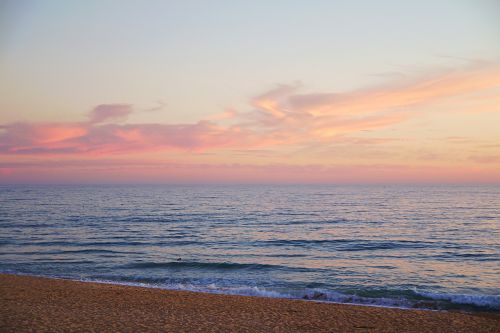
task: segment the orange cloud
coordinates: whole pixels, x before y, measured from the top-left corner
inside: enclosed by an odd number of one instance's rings
[[[287,102],[288,107],[317,116],[338,116],[370,113],[405,108],[430,103],[439,99],[461,96],[494,87],[500,87],[500,68],[492,66],[484,67],[470,68],[466,70],[458,70],[442,73],[428,77],[422,77],[416,80],[402,81],[383,87],[370,88],[342,94],[306,94],[290,96]]]
[[[96,106],[88,115],[89,120],[76,123],[17,123],[3,125],[0,130],[0,154],[6,155],[15,154],[39,155],[44,154],[123,154],[150,151],[202,151],[224,149],[249,149],[276,146],[331,143],[364,130],[378,129],[402,122],[418,115],[416,107],[440,100],[500,87],[500,68],[492,66],[485,66],[436,74],[405,82],[401,82],[343,93],[309,94],[298,94],[299,86],[281,85],[249,101],[253,109],[246,112],[227,111],[208,120],[203,120],[190,124],[129,124],[123,121],[134,111],[130,104],[105,104]],[[231,118],[231,125],[216,123]]]
[[[280,132],[289,138],[289,142],[298,142],[306,140],[328,141],[363,130],[382,128],[399,123],[407,119],[417,116],[418,107],[428,105],[434,102],[468,95],[494,88],[500,88],[500,68],[496,66],[482,65],[459,70],[438,73],[431,76],[426,76],[411,80],[394,82],[389,85],[368,88],[345,93],[301,94],[297,92],[299,87],[282,85],[253,99],[251,104],[257,109],[246,114],[247,121],[246,126],[254,128],[261,128],[269,132]],[[500,98],[496,98],[496,102],[500,102]],[[481,110],[476,108],[476,112]]]

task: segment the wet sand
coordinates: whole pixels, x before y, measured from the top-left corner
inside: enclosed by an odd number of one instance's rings
[[[500,332],[500,314],[468,313],[384,308],[313,302],[309,301],[209,294],[184,291],[175,291],[64,280],[0,274],[0,332],[54,332],[83,331],[112,332],[120,331],[133,332],[409,332]]]

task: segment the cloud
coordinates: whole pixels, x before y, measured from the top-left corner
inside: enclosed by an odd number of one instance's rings
[[[2,125],[0,132],[0,155],[25,154],[32,155],[55,154],[122,154],[152,151],[178,151],[195,152],[223,149],[256,149],[297,145],[326,144],[341,142],[363,131],[381,129],[418,116],[421,107],[439,101],[500,87],[500,67],[483,65],[459,70],[440,72],[410,80],[406,79],[382,85],[342,93],[300,93],[300,85],[280,85],[250,100],[250,110],[244,112],[228,111],[194,123],[184,124],[152,124],[131,124],[124,122],[134,110],[130,104],[104,104],[96,106],[88,115],[88,121],[68,123],[15,123]]]
[[[212,123],[204,121],[193,124],[179,124],[175,125],[155,124],[110,124],[98,125],[82,123],[78,124],[59,124],[55,125],[41,124],[14,124],[7,127],[7,131],[1,137],[0,152],[14,154],[39,154],[43,153],[62,154],[72,153],[81,154],[123,153],[164,150],[199,151],[216,147],[239,147],[244,141],[251,145],[252,139],[245,140],[246,133],[236,128],[221,128]]]
[[[296,94],[288,97],[287,105],[297,112],[306,112],[314,116],[340,116],[362,114],[394,110],[400,110],[405,108],[428,104],[438,100],[469,94],[500,85],[500,68],[492,67],[450,71],[410,80],[399,80],[389,85],[368,88],[346,93]]]
[[[15,123],[4,126],[4,131],[0,136],[0,152],[9,153],[16,153],[25,152],[38,153],[51,151],[56,152],[63,152],[64,148],[73,146],[67,142],[83,136],[88,133],[87,125],[83,123],[45,123],[41,124],[23,123]]]
[[[148,112],[154,112],[162,110],[167,106],[167,104],[160,100],[161,101],[157,101],[157,105],[143,110],[143,111]]]
[[[323,141],[333,139],[359,131],[381,128],[402,122],[417,115],[421,107],[440,101],[470,95],[490,89],[500,87],[500,68],[489,64],[474,65],[465,69],[444,71],[411,79],[400,79],[389,84],[376,86],[342,93],[299,93],[300,87],[296,85],[281,85],[253,99],[251,103],[256,109],[245,117],[250,120],[247,126],[259,126],[269,130],[290,133],[289,138],[291,139],[302,133],[301,141],[306,137]]]
[[[112,121],[125,120],[129,114],[131,114],[133,110],[131,104],[102,104],[97,106],[90,112],[89,117],[90,122],[94,124],[101,123],[105,121],[112,120]]]

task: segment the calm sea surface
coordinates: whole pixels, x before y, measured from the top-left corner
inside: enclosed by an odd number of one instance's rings
[[[0,271],[4,272],[58,277],[220,293],[314,299],[338,302],[406,307],[471,309],[500,311],[500,186],[173,186],[69,186],[0,186]]]

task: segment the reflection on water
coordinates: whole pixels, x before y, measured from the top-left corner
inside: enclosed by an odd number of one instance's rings
[[[423,300],[436,300],[441,305],[452,306],[463,303],[500,309],[500,187],[489,186],[42,186],[0,186],[0,267],[1,271],[89,279],[148,283],[162,287],[287,297],[299,297],[319,293],[328,300],[352,302],[412,306]]]

